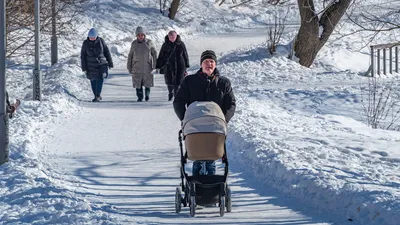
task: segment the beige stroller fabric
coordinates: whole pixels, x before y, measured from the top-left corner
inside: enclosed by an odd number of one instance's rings
[[[206,102],[194,102],[187,108],[183,122],[183,126],[182,128],[185,139],[185,145],[189,160],[216,160],[222,158],[224,151],[224,147],[227,130],[227,125],[222,111],[218,104],[211,102]]]
[[[226,135],[227,133],[227,126],[224,115],[219,105],[214,102],[210,101],[197,101],[190,104],[187,109],[185,115],[183,122],[183,135],[185,136],[189,134],[198,133],[207,133],[209,132],[214,133],[218,133]]]

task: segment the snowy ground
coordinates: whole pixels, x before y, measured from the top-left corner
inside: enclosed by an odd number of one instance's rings
[[[400,219],[400,153],[398,149],[400,135],[397,131],[372,130],[360,120],[361,97],[360,87],[368,81],[357,74],[368,69],[368,49],[359,50],[358,37],[349,37],[340,42],[329,43],[320,53],[312,69],[304,68],[286,58],[284,47],[276,57],[270,57],[263,43],[266,35],[260,26],[266,22],[270,11],[244,7],[232,11],[212,5],[211,1],[192,1],[193,5],[182,12],[200,11],[200,18],[188,12],[175,23],[157,13],[156,3],[124,0],[112,1],[89,1],[87,15],[81,18],[80,35],[66,37],[62,40],[61,63],[53,68],[46,68],[48,51],[44,51],[44,102],[31,101],[31,65],[23,65],[7,70],[7,84],[12,98],[18,97],[24,100],[11,124],[10,162],[0,167],[0,224],[211,224],[331,224],[396,225]],[[233,211],[220,218],[215,207],[199,210],[197,218],[189,218],[187,208],[179,216],[174,213],[173,198],[175,187],[180,183],[178,171],[179,153],[177,139],[179,124],[170,103],[166,101],[166,88],[158,76],[149,102],[137,103],[129,77],[124,69],[127,55],[136,25],[144,25],[159,48],[167,31],[174,28],[181,34],[188,48],[192,72],[198,68],[199,53],[208,48],[215,49],[219,57],[218,67],[232,82],[238,102],[237,112],[229,126],[228,148],[231,168],[229,180],[233,190]],[[96,26],[111,48],[117,67],[104,85],[103,102],[91,104],[89,85],[79,68],[79,52],[82,41],[91,26]],[[290,41],[293,33],[290,29],[283,41]],[[397,80],[397,75],[386,78]]]

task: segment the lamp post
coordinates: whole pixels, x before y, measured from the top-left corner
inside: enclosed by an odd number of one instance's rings
[[[40,45],[39,47],[40,39],[40,2],[39,0],[35,0],[35,5],[34,3],[35,9],[34,8],[35,26],[35,63],[33,73],[33,100],[36,100],[41,101],[42,97],[42,78],[40,70]]]
[[[6,69],[5,65],[6,51],[6,1],[1,1],[0,4],[0,102],[0,160],[0,165],[8,161],[9,154],[8,143],[9,145],[8,128],[8,117],[6,113],[6,100],[5,102],[6,94],[5,96],[6,91],[5,87],[6,79]]]
[[[51,65],[53,65],[57,63],[58,61],[58,51],[57,47],[58,47],[56,31],[56,0],[52,0],[52,28],[51,47]]]

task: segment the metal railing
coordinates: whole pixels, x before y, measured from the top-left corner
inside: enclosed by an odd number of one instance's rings
[[[375,74],[379,75],[384,74],[386,75],[389,71],[390,75],[394,72],[399,73],[399,58],[400,42],[395,43],[375,45],[370,46],[370,51],[371,63],[370,67],[367,72],[367,76],[370,73],[373,78]]]

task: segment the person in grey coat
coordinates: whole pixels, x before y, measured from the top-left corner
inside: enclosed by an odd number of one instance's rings
[[[110,52],[106,44],[102,38],[98,36],[97,32],[95,28],[91,28],[88,33],[88,37],[83,43],[81,50],[81,66],[82,70],[86,75],[87,79],[89,79],[91,83],[91,86],[94,97],[93,102],[97,102],[102,99],[101,95],[103,84],[104,79],[108,76],[108,68],[113,68],[113,63]]]
[[[138,98],[137,101],[140,102],[143,100],[143,85],[145,88],[145,101],[149,101],[150,88],[154,86],[154,77],[153,70],[155,70],[157,56],[157,52],[155,49],[151,40],[147,39],[144,30],[141,26],[138,26],[135,32],[137,39],[132,42],[129,54],[128,55],[127,68],[129,72],[132,76],[132,82],[133,86],[136,90],[136,94]]]

